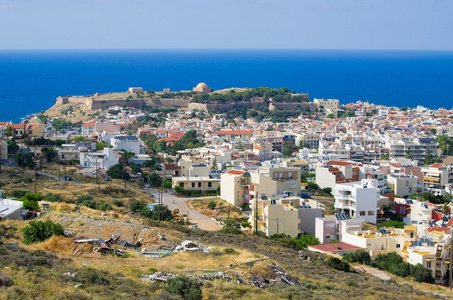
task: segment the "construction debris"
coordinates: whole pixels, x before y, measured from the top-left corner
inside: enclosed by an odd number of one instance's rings
[[[187,240],[186,240],[181,243],[181,244],[174,247],[173,252],[177,252],[196,251],[201,251],[204,253],[209,253],[212,249],[212,247],[210,247],[200,246],[191,241]]]
[[[269,269],[273,272],[273,276],[268,276],[267,278],[263,276],[259,277],[253,277],[250,279],[246,279],[241,275],[237,273],[232,271],[220,272],[204,273],[200,275],[186,274],[187,277],[195,279],[202,283],[216,279],[220,279],[228,281],[236,280],[237,284],[245,284],[253,287],[264,288],[279,283],[283,283],[287,285],[300,285],[300,282],[298,280],[282,270],[279,266],[273,264],[269,264]],[[163,271],[161,272],[157,272],[153,274],[147,275],[142,275],[139,277],[143,280],[154,282],[161,282],[166,283],[168,278],[172,278],[179,275],[171,274]]]

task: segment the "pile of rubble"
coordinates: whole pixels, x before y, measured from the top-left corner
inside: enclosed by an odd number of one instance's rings
[[[210,247],[206,247],[202,245],[198,245],[191,241],[187,240],[186,240],[181,243],[181,244],[176,246],[173,248],[173,252],[177,252],[196,251],[200,251],[204,253],[208,253],[213,249]]]
[[[222,272],[204,273],[200,275],[186,274],[187,277],[196,279],[201,283],[208,282],[215,279],[220,279],[228,281],[235,280],[239,284],[245,284],[253,287],[264,288],[277,283],[283,283],[289,285],[300,285],[300,282],[298,280],[282,270],[279,266],[270,263],[269,267],[272,271],[274,276],[270,276],[266,277],[262,276],[258,278],[254,277],[250,279],[246,279],[238,273],[231,271]],[[178,275],[168,273],[164,271],[148,275],[142,275],[139,277],[143,280],[154,282],[161,282],[165,283],[168,278],[172,278]]]

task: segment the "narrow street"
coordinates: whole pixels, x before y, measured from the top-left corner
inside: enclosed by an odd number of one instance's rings
[[[189,208],[186,202],[187,201],[202,199],[215,198],[212,196],[207,197],[185,198],[181,198],[176,196],[169,193],[163,192],[163,204],[168,206],[171,211],[178,208],[181,214],[188,214],[189,220],[190,225],[197,225],[201,229],[209,231],[216,231],[222,228],[214,219],[200,213],[194,210]],[[149,192],[154,198],[157,203],[158,200],[158,191],[150,189]]]
[[[64,181],[63,177],[62,175],[60,179],[58,176],[56,176],[46,173],[40,172],[38,170],[37,174],[55,179],[55,180],[68,183],[71,184],[80,186],[80,183],[72,181]],[[32,174],[34,174],[34,171],[30,171],[28,170],[25,172]]]

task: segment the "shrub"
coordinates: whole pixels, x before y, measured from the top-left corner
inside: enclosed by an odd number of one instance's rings
[[[232,248],[225,248],[223,251],[224,254],[233,254],[238,253]]]
[[[123,177],[123,165],[119,164],[116,164],[109,168],[108,172],[107,170],[107,174],[110,178],[117,179],[122,179]],[[126,179],[130,179],[130,175],[126,172],[125,173]]]
[[[16,198],[21,198],[23,197],[28,193],[30,192],[23,190],[16,190],[18,191],[13,191],[12,194],[13,197]]]
[[[40,201],[44,198],[39,194],[27,193],[18,200],[23,202],[23,208],[26,209],[33,211],[39,209],[39,206],[38,201]]]
[[[418,281],[421,282],[433,283],[434,279],[432,275],[432,271],[420,264],[414,266],[406,262],[402,262],[402,257],[395,252],[391,252],[386,254],[379,254],[376,258],[372,265],[380,269],[385,270],[393,274],[398,276],[405,277],[411,275]]]
[[[343,258],[344,261],[354,263],[359,263],[363,264],[368,265],[371,263],[371,257],[369,253],[365,250],[358,250],[356,252],[344,255]]]
[[[224,221],[226,222],[225,223],[221,230],[219,231],[226,234],[242,234],[242,232],[240,229],[240,223],[236,221],[231,219],[228,219]]]
[[[339,259],[335,257],[329,256],[326,262],[326,263],[328,266],[334,269],[342,271],[347,272],[350,270],[350,265],[346,262]]]
[[[93,199],[90,195],[86,194],[80,196],[78,196],[76,202],[77,203],[82,203],[87,200],[93,200]]]
[[[214,209],[217,205],[217,203],[216,202],[211,200],[208,204],[209,205],[207,205],[209,209]]]
[[[200,286],[196,279],[190,279],[185,276],[178,276],[176,277],[167,279],[167,284],[164,288],[164,291],[168,292],[168,293],[180,296],[184,299],[189,300],[202,300],[202,294]]]
[[[0,287],[7,287],[11,285],[12,285],[12,281],[11,278],[4,274],[1,274],[0,272]]]
[[[50,219],[45,222],[35,220],[29,222],[21,231],[24,238],[23,243],[26,244],[30,244],[36,242],[44,241],[45,239],[49,238],[54,235],[63,235],[64,230],[61,224],[53,223]]]
[[[112,205],[107,202],[103,200],[102,200],[97,203],[96,204],[96,209],[99,210],[105,211],[110,210],[112,210]]]
[[[434,283],[434,278],[431,270],[425,267],[421,264],[420,263],[414,266],[410,264],[410,272],[412,276],[417,280],[415,281],[421,282]]]
[[[136,200],[133,200],[130,206],[131,211],[135,212],[139,212],[143,209],[146,209],[146,206],[140,202]]]
[[[123,207],[124,205],[124,203],[120,200],[115,200],[114,199],[113,204],[118,207]]]
[[[49,192],[50,193],[47,193],[43,199],[43,200],[51,202],[62,202],[62,197],[59,195],[54,194]]]

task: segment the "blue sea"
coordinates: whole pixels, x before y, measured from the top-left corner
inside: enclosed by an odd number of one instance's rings
[[[310,98],[334,98],[346,103],[362,100],[378,104],[414,107],[420,104],[430,108],[444,107],[450,109],[453,105],[453,51],[377,51],[355,50],[35,50],[7,51],[0,51],[0,121],[19,122],[25,115],[45,110],[54,104],[56,97],[64,95],[85,95],[97,93],[126,91],[130,87],[142,87],[146,90],[160,91],[166,87],[174,91],[190,90],[200,82],[206,82],[213,90],[234,87],[253,87],[264,86],[276,88],[285,87],[295,91],[309,93]]]

